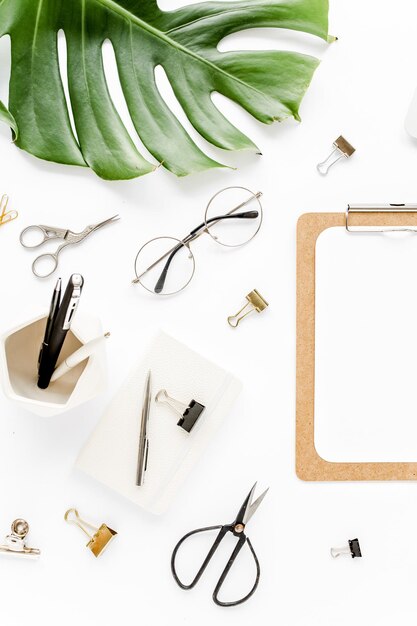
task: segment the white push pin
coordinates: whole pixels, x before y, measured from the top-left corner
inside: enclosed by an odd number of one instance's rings
[[[348,545],[340,548],[331,548],[331,556],[334,558],[344,555],[345,556],[350,556],[353,558],[358,557],[362,557],[361,551],[358,538],[350,540],[348,540]]]
[[[333,150],[327,158],[322,162],[317,165],[317,169],[321,175],[326,175],[331,167],[336,163],[343,158],[349,158],[355,152],[355,148],[341,135],[333,142]]]

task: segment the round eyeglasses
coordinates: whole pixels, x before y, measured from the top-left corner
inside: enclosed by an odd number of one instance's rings
[[[253,239],[258,232],[262,224],[263,214],[262,206],[260,202],[261,192],[254,193],[243,187],[228,187],[215,194],[208,203],[204,217],[204,222],[195,228],[185,237],[181,240],[173,237],[157,237],[144,244],[136,255],[134,266],[136,277],[132,282],[135,284],[139,283],[147,290],[157,295],[172,295],[181,291],[190,283],[195,271],[195,259],[190,247],[191,243],[206,233],[219,245],[232,248],[244,245]]]

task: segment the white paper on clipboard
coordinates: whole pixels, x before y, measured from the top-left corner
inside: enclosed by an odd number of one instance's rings
[[[349,233],[343,228],[331,228],[321,233],[316,246],[315,414],[315,447],[320,457],[333,462],[417,462],[417,235],[409,233]]]

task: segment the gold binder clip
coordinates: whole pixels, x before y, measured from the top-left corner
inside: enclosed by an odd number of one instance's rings
[[[118,533],[110,528],[104,523],[98,528],[81,519],[78,512],[75,508],[73,508],[66,511],[64,518],[66,522],[76,524],[90,539],[86,546],[91,550],[95,557],[98,557],[104,550],[113,537]],[[92,535],[85,529],[89,528],[97,532]],[[72,520],[70,517],[72,513],[73,515]]]
[[[263,298],[257,290],[253,290],[246,296],[247,304],[239,311],[234,315],[228,317],[227,320],[231,327],[236,328],[243,319],[252,312],[255,311],[259,313],[265,310],[269,306],[267,301]],[[245,312],[246,308],[248,310]]]
[[[355,148],[341,135],[333,142],[333,150],[327,158],[322,162],[317,165],[317,169],[321,175],[326,175],[331,167],[342,158],[349,158],[355,152]]]
[[[0,200],[0,226],[1,226],[17,218],[18,216],[18,212],[14,210],[10,211],[7,211],[7,207],[9,199],[7,195],[3,195]]]
[[[6,536],[5,541],[5,545],[0,545],[0,553],[6,554],[10,554],[18,556],[23,556],[38,557],[40,554],[40,549],[30,548],[26,545],[25,539],[29,531],[29,525],[24,519],[15,519],[11,526],[11,534]]]

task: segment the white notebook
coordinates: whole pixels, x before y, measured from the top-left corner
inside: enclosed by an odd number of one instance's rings
[[[76,467],[150,512],[160,514],[167,510],[184,480],[204,451],[213,435],[227,416],[235,399],[240,391],[241,385],[232,375],[166,334],[160,333],[153,342],[147,354],[133,370],[108,407],[77,459]],[[152,399],[148,429],[149,443],[148,465],[144,485],[137,487],[135,483],[137,465],[139,434],[143,394],[146,376],[150,369],[152,377]],[[177,425],[179,418],[167,405],[154,403],[155,394],[161,389],[166,389],[170,396],[187,404],[193,399],[207,407],[189,434]]]

